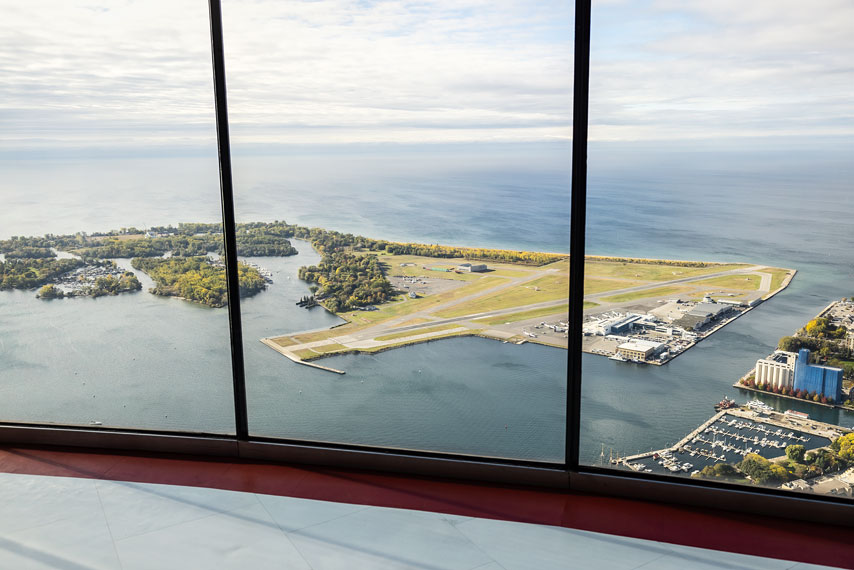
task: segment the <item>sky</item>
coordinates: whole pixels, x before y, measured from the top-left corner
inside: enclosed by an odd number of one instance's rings
[[[232,138],[235,151],[280,144],[530,142],[567,140],[571,137],[573,4],[570,0],[359,0],[223,0],[227,75]],[[851,136],[854,132],[854,3],[849,0],[776,1],[766,0],[594,0],[592,43],[590,135],[592,141],[670,141],[756,137]],[[0,154],[59,148],[91,149],[94,154],[118,148],[151,149],[213,148],[215,134],[207,12],[205,0],[28,0],[0,1]]]

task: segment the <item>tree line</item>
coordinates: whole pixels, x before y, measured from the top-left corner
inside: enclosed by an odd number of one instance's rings
[[[591,261],[616,262],[623,263],[630,263],[673,266],[697,268],[702,268],[727,265],[723,263],[696,261],[670,260],[655,259],[633,258],[602,256],[595,256],[587,255],[584,260]]]

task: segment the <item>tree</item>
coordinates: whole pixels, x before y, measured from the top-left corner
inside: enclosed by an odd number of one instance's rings
[[[789,445],[786,449],[786,454],[789,459],[797,463],[802,463],[805,455],[806,450],[803,445],[795,444],[797,445]]]
[[[39,290],[38,297],[42,299],[47,299],[64,298],[64,292],[56,287],[52,284],[46,284]]]
[[[849,433],[834,440],[831,445],[831,449],[837,453],[840,458],[846,461],[854,462],[854,433]]]
[[[758,484],[773,484],[782,482],[789,479],[789,474],[783,466],[772,463],[759,455],[754,453],[749,453],[742,462],[738,464],[738,469],[749,476],[752,480]]]

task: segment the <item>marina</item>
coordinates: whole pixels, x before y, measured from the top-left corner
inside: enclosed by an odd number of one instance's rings
[[[785,449],[790,445],[803,445],[807,452],[828,446],[833,439],[848,432],[845,428],[766,410],[762,402],[753,401],[741,407],[721,410],[674,445],[668,448],[611,460],[612,464],[640,472],[688,476],[699,473],[704,467],[719,463],[738,464],[747,455],[753,453],[772,461],[785,457]]]

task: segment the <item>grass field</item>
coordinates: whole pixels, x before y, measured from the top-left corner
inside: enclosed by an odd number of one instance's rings
[[[772,275],[772,280],[770,290],[771,292],[775,291],[780,288],[785,278],[792,271],[787,269],[771,268],[766,268],[761,271],[769,273]]]
[[[681,286],[667,286],[657,288],[615,295],[601,298],[602,301],[614,303],[626,302],[644,298],[657,297],[664,297],[682,293],[691,289]]]
[[[733,275],[717,277],[694,282],[693,285],[704,286],[720,287],[722,288],[752,291],[758,290],[761,283],[761,276],[752,274],[745,275]]]
[[[542,302],[556,300],[567,297],[568,287],[568,274],[554,273],[509,289],[492,294],[487,294],[472,300],[461,306],[453,307],[436,313],[437,316],[448,318],[496,310],[500,310]]]
[[[585,275],[584,286],[584,294],[589,295],[637,286],[644,284],[644,281],[633,281],[613,279],[605,279],[589,278]]]
[[[514,322],[534,318],[544,317],[550,315],[561,314],[563,317],[568,318],[568,304],[557,306],[537,309],[493,317],[487,317],[476,319],[477,323],[483,323],[489,325],[498,325],[510,322]]]
[[[375,340],[382,341],[393,340],[406,337],[452,329],[461,327],[456,323],[448,324],[422,328],[375,337]]]
[[[432,321],[432,319],[424,318],[415,318],[410,320],[402,322],[397,326],[406,326],[419,324],[423,324]]]
[[[747,267],[749,264],[736,264],[714,265],[703,268],[656,264],[598,261],[587,259],[585,263],[585,277],[608,277],[626,279],[636,279],[642,281],[665,281],[688,277],[698,276]]]
[[[318,331],[311,333],[300,334],[290,338],[297,342],[290,342],[290,344],[302,344],[324,340],[337,333],[337,329],[329,329],[327,330]],[[276,342],[283,346],[288,346],[280,343],[280,339],[276,339]]]
[[[337,343],[331,343],[323,345],[314,347],[310,349],[318,353],[329,353],[347,349],[344,345]]]

